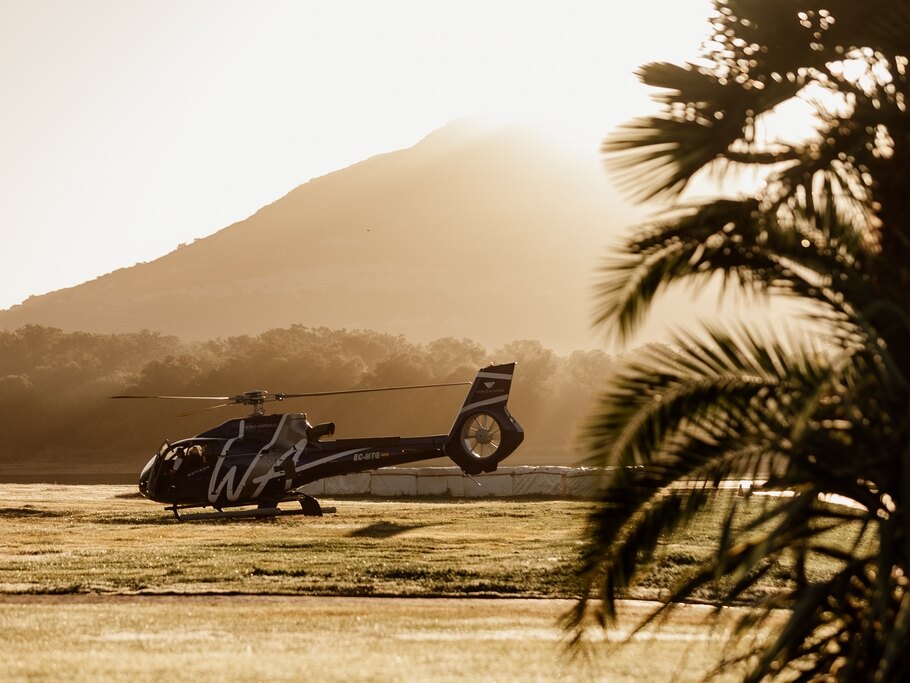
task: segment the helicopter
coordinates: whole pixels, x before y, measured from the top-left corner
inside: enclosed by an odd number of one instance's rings
[[[499,463],[520,445],[525,434],[506,406],[516,363],[480,368],[472,382],[463,382],[302,393],[273,393],[258,389],[231,396],[152,396],[118,395],[116,399],[164,399],[220,401],[204,410],[239,404],[252,407],[248,417],[231,419],[195,436],[163,444],[141,471],[138,485],[141,496],[166,505],[178,520],[292,515],[322,516],[324,510],[316,499],[297,490],[318,479],[448,456],[468,475],[495,471]],[[471,386],[448,434],[411,437],[396,436],[334,439],[335,423],[310,424],[305,413],[265,414],[264,404],[295,398],[383,391],[412,390],[462,384]],[[279,503],[296,501],[301,509],[280,509]],[[214,512],[184,513],[188,509],[213,507]],[[254,509],[230,510],[254,505]]]

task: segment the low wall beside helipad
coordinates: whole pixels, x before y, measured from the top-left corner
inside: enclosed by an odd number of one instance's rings
[[[605,470],[598,468],[578,468],[559,466],[518,466],[501,468],[492,473],[470,476],[465,475],[458,467],[428,467],[418,468],[394,467],[322,479],[298,489],[311,496],[366,495],[381,497],[401,497],[434,496],[467,498],[533,496],[583,498],[595,497]]]

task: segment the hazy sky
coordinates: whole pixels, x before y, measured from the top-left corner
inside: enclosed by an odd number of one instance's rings
[[[33,295],[73,285],[116,269],[149,260],[242,219],[311,178],[383,152],[412,145],[431,131],[464,114],[534,124],[595,156],[603,135],[616,123],[653,108],[631,72],[641,63],[657,60],[679,61],[694,56],[707,27],[709,0],[557,1],[403,1],[91,0],[0,0],[0,309]]]

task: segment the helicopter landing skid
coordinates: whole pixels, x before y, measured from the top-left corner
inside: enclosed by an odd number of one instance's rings
[[[253,509],[233,510],[225,511],[218,509],[212,512],[204,512],[181,514],[180,510],[200,506],[183,506],[173,505],[164,509],[173,512],[178,521],[195,521],[221,519],[265,518],[272,517],[297,515],[312,516],[321,516],[325,513],[336,513],[336,507],[322,507],[317,500],[309,495],[303,495],[289,500],[296,500],[300,503],[301,509],[281,509],[275,505],[265,505]]]

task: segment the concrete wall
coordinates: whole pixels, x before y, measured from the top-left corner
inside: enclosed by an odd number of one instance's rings
[[[586,498],[595,496],[605,470],[597,468],[579,468],[548,466],[500,467],[496,472],[468,477],[458,467],[388,468],[324,479],[302,487],[301,491],[310,495],[370,495],[380,497],[443,496],[476,498],[485,497],[541,496]]]

